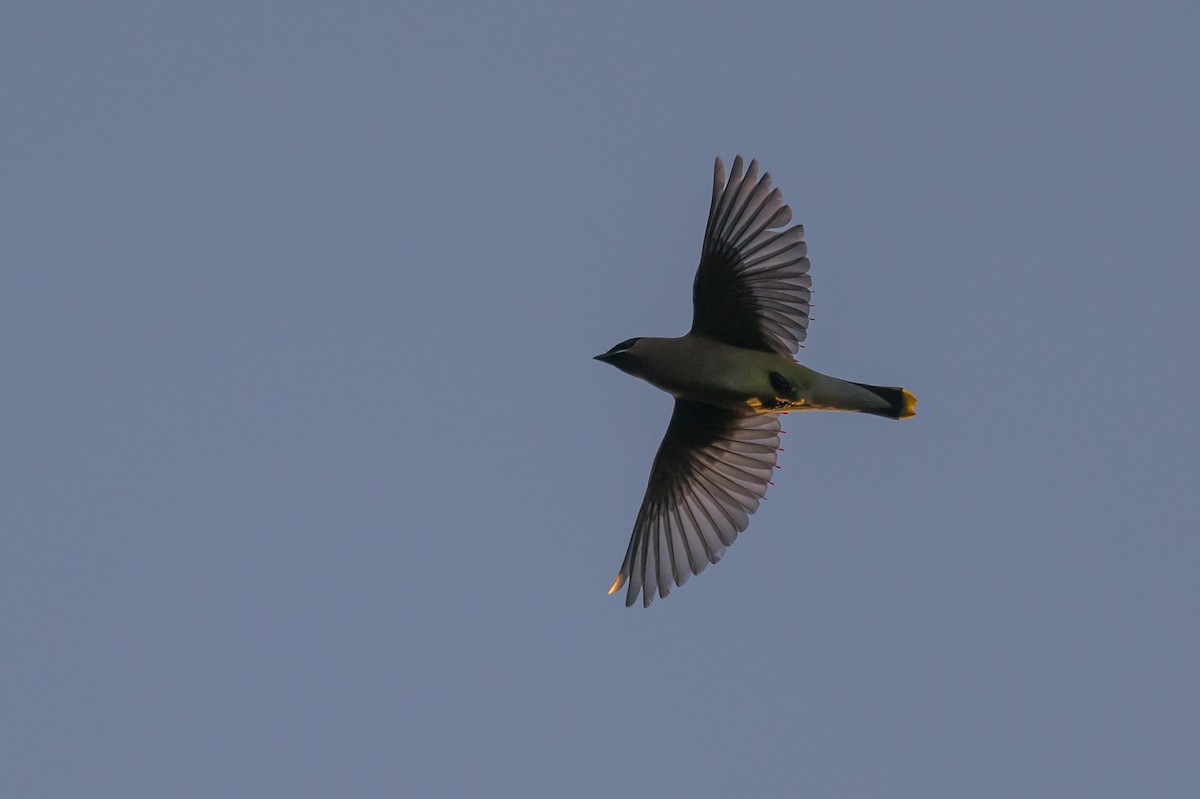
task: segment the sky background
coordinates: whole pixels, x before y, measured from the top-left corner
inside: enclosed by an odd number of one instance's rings
[[[1200,243],[1200,13],[1193,4],[475,3],[6,3],[0,11],[0,227],[0,794],[6,797],[647,796],[1115,797],[1200,795],[1200,446],[1195,321]],[[770,497],[720,564],[645,611],[604,595],[620,563],[672,400],[590,357],[629,337],[685,332],[716,155],[758,157],[807,229],[816,304],[803,361],[842,378],[911,388],[920,414],[904,424],[857,414],[793,414]]]

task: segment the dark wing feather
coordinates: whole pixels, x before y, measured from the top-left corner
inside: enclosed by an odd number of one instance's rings
[[[778,189],[772,189],[769,172],[758,177],[758,161],[752,161],[743,176],[741,156],[736,156],[727,182],[721,158],[716,159],[712,200],[701,259],[693,289],[694,316],[691,332],[705,334],[731,345],[792,357],[806,337],[811,293],[810,264],[802,224],[781,230],[793,218]]]
[[[777,458],[780,426],[778,416],[767,414],[746,414],[686,400],[678,400],[653,465],[648,486],[614,590],[627,581],[626,606],[632,606],[642,592],[644,605],[648,607],[656,595],[666,597],[674,585],[679,585],[722,557],[724,551],[748,525],[749,515],[755,512],[768,487]]]

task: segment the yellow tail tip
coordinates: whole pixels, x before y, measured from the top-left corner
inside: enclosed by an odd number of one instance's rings
[[[619,573],[608,591],[608,595],[612,595],[621,588],[625,581],[625,576]]]
[[[899,417],[901,419],[912,418],[916,413],[916,406],[918,402],[915,396],[907,390],[902,390],[904,402],[904,407]]]

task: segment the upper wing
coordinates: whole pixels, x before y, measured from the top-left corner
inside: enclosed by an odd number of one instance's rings
[[[621,569],[610,594],[628,580],[626,606],[633,605],[644,590],[643,605],[649,606],[656,594],[666,598],[673,585],[682,585],[691,574],[698,574],[710,563],[717,562],[747,524],[767,489],[778,456],[780,421],[774,414],[744,414],[701,403],[677,399],[668,429],[655,458],[647,489]]]
[[[766,351],[791,358],[806,336],[811,292],[810,264],[802,224],[781,231],[772,229],[787,225],[792,216],[778,189],[772,189],[769,172],[758,178],[758,162],[753,160],[743,176],[741,155],[736,157],[727,183],[721,158],[716,158],[713,193],[701,260],[693,285],[694,316],[691,332],[705,334],[734,346]]]

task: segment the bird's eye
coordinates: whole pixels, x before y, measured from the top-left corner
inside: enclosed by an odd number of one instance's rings
[[[622,342],[609,350],[609,354],[613,354],[629,350],[639,339],[638,336]]]

